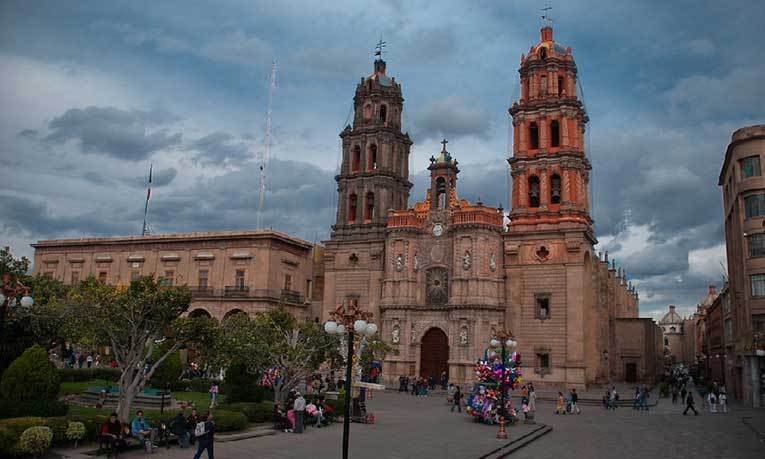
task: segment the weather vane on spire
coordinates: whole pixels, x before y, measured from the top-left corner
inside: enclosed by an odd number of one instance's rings
[[[383,59],[384,49],[385,48],[387,43],[382,40],[382,36],[381,34],[380,39],[376,45],[374,55],[381,60]]]
[[[541,9],[542,13],[541,17],[542,21],[542,25],[548,27],[552,27],[553,18],[550,15],[549,11],[551,11],[553,7],[551,7],[548,2],[545,7]]]

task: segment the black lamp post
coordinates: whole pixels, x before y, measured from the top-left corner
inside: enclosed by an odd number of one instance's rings
[[[348,306],[347,310],[342,304],[334,311],[330,313],[331,319],[325,323],[324,328],[327,333],[341,335],[347,332],[347,346],[348,352],[346,362],[345,391],[344,400],[343,452],[341,458],[348,459],[350,424],[351,396],[353,365],[354,341],[354,332],[360,335],[373,336],[377,330],[377,325],[370,322],[373,314],[360,310],[356,304],[353,303]]]

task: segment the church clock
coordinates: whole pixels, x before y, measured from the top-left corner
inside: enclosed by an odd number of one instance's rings
[[[440,223],[436,223],[433,227],[432,229],[432,233],[435,237],[439,237],[443,234],[444,230],[444,226]]]

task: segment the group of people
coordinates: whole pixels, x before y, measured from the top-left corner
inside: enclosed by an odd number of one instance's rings
[[[581,410],[578,405],[578,394],[573,387],[565,398],[562,392],[558,392],[558,398],[557,398],[555,414],[581,414]]]
[[[650,395],[649,390],[645,384],[635,387],[635,392],[633,400],[633,409],[638,410],[649,411],[648,403],[648,399]]]
[[[312,425],[317,428],[321,428],[335,421],[336,417],[334,411],[326,402],[323,396],[318,396],[314,403],[307,401],[303,395],[298,391],[291,391],[286,400],[284,408],[277,400],[274,404],[273,421],[275,429],[290,433],[295,433],[300,434],[304,432],[306,425]]]
[[[125,448],[131,438],[137,440],[144,448],[145,452],[150,453],[155,450],[158,437],[170,432],[177,437],[181,448],[187,448],[196,442],[198,446],[194,458],[199,459],[202,453],[207,450],[208,459],[214,459],[213,447],[215,427],[212,411],[202,415],[194,408],[187,418],[182,410],[169,422],[169,426],[162,426],[167,428],[167,432],[160,433],[159,429],[152,426],[144,416],[143,411],[139,409],[131,423],[123,425],[118,419],[117,413],[112,413],[108,419],[101,427],[100,431],[101,441],[107,448],[110,458],[112,454],[117,456],[121,450]]]
[[[444,390],[448,390],[449,385],[447,371],[443,371],[438,379],[434,374],[427,377],[411,377],[403,375],[399,376],[399,392],[408,392],[415,396],[427,396],[429,391],[435,390],[437,386]]]
[[[615,410],[617,407],[619,399],[619,395],[617,390],[615,386],[610,387],[612,388],[607,388],[605,393],[603,397],[603,404],[606,410]]]

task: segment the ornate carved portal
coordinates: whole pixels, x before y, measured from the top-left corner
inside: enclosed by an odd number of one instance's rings
[[[436,267],[427,271],[426,276],[426,303],[429,305],[443,305],[448,303],[448,272],[446,268]]]

